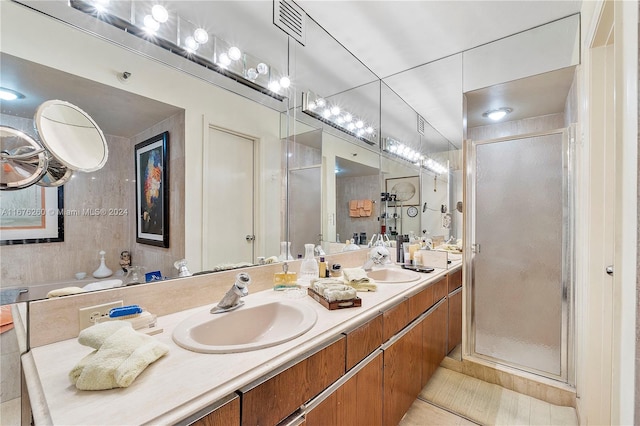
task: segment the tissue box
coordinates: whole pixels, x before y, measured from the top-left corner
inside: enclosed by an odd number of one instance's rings
[[[449,261],[448,256],[448,252],[444,251],[432,250],[421,250],[422,260],[422,265],[435,268],[448,269]]]

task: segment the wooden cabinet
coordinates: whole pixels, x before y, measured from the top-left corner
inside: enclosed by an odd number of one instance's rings
[[[409,322],[408,302],[406,300],[383,312],[383,341],[387,341],[405,327]]]
[[[225,402],[213,411],[201,418],[190,424],[197,426],[240,426],[240,397],[236,395]]]
[[[423,349],[421,375],[421,389],[427,383],[446,355],[447,335],[448,305],[447,300],[445,300],[426,316],[422,322],[423,338]]]
[[[241,418],[243,426],[256,425],[274,425],[286,418],[303,404],[321,392],[344,375],[345,371],[346,338],[343,336],[336,341],[305,359],[268,379],[255,385],[251,385],[241,390],[242,399],[241,410],[242,414]]]
[[[422,336],[423,330],[421,324],[415,326],[384,350],[384,392],[383,425],[397,425],[414,401],[421,389],[421,374],[423,349]]]
[[[462,269],[460,269],[455,272],[449,274],[448,277],[448,293],[451,293],[457,289],[462,286]]]
[[[380,346],[383,342],[382,327],[383,329],[383,319],[381,314],[361,326],[351,331],[346,333],[346,370],[349,370]]]
[[[323,401],[306,414],[306,426],[382,426],[383,354],[379,354]]]
[[[459,289],[448,296],[448,335],[447,354],[462,342],[462,293],[461,289]]]
[[[446,297],[448,288],[448,276],[447,278],[446,276],[441,279],[432,285],[434,293],[434,303],[436,303],[443,298]]]
[[[429,286],[418,293],[409,298],[408,303],[409,316],[411,320],[413,320],[428,310],[434,303],[434,286]]]

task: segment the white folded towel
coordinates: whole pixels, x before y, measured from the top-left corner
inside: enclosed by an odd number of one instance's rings
[[[346,284],[351,286],[358,291],[377,291],[377,286],[374,280],[368,277],[365,270],[361,268],[343,268],[343,274]]]
[[[92,326],[82,331],[79,337],[80,343],[93,347],[100,344],[99,349],[84,357],[69,373],[70,380],[79,390],[102,390],[120,387],[128,387],[146,367],[167,353],[169,349],[166,345],[145,334],[137,332],[131,328],[131,324],[125,321],[110,321]]]
[[[353,287],[346,285],[340,280],[329,278],[314,280],[311,285],[314,291],[323,296],[328,302],[351,300],[357,296],[356,291]]]

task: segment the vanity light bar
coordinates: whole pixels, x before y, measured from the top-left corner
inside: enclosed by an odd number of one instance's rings
[[[389,137],[383,138],[382,150],[395,156],[403,159],[415,165],[420,166],[437,174],[442,174],[447,172],[448,168],[436,161],[421,154],[402,142]]]
[[[339,105],[330,103],[325,99],[310,91],[303,93],[302,104],[302,112],[307,114],[327,124],[371,145],[375,145],[377,141],[377,131],[363,119],[358,117],[350,112],[345,110],[341,109]]]
[[[209,69],[280,101],[287,97],[278,92],[290,86],[289,78],[281,74],[273,67],[221,39],[179,16],[172,22],[177,22],[169,34],[165,36],[159,35],[167,31],[162,26],[173,21],[164,7],[156,5],[145,13],[133,10],[137,7],[136,2],[132,3],[131,15],[126,19],[110,11],[110,4],[100,1],[69,0],[69,5],[73,8],[111,25],[134,35]],[[140,27],[131,22],[135,20],[132,16],[140,16]],[[179,38],[178,34],[184,35]]]

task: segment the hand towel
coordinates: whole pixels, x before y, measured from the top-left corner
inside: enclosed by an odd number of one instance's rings
[[[46,297],[49,298],[59,297],[64,296],[76,294],[85,292],[85,290],[81,288],[77,287],[66,287],[64,288],[56,289],[48,292]]]
[[[351,200],[349,203],[349,216],[352,217],[360,217],[360,213],[358,207],[358,200]]]
[[[356,291],[353,287],[344,284],[343,280],[332,278],[325,278],[321,279],[313,280],[311,285],[313,290],[317,293],[321,295],[330,302],[351,300],[357,296]]]
[[[96,345],[102,340],[103,342],[97,350],[86,356],[73,368],[69,374],[70,381],[80,390],[102,390],[129,386],[147,366],[166,354],[169,348],[152,337],[132,330],[131,324],[124,321],[112,321],[95,325],[83,331],[83,342],[87,343],[92,347]],[[112,324],[121,322],[127,325],[116,326]]]
[[[363,208],[361,212],[361,216],[364,217],[370,217],[372,213],[373,205],[373,204],[372,200],[364,200]]]
[[[358,291],[377,291],[377,286],[374,281],[366,275],[366,271],[361,268],[344,268],[343,271],[344,278],[346,283],[354,288]]]
[[[10,330],[14,327],[12,314],[10,305],[4,305],[0,307],[0,334]]]

